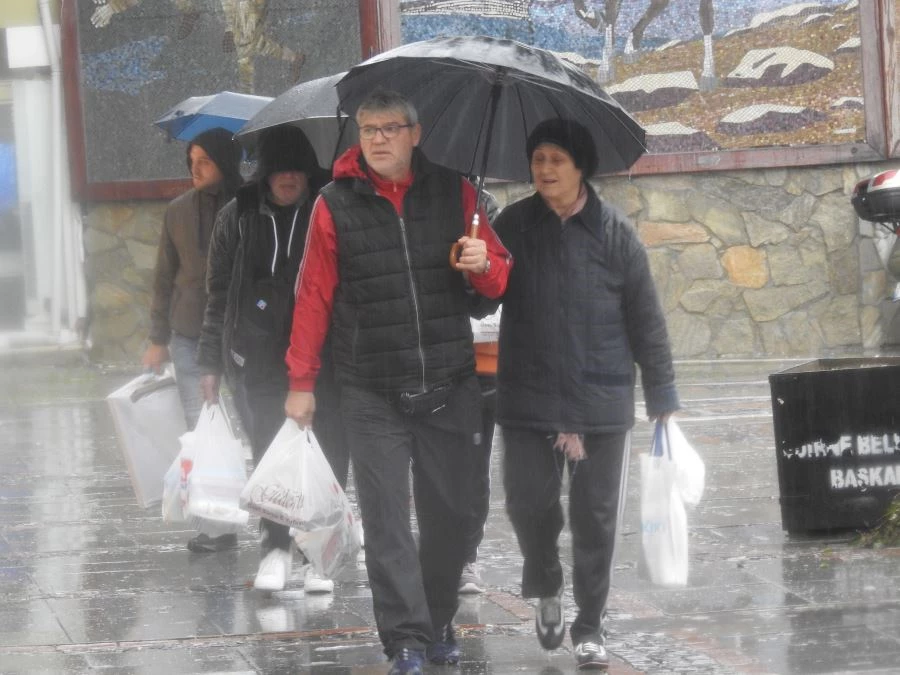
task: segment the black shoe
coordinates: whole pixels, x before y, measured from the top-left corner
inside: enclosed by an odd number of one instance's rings
[[[545,650],[555,650],[562,644],[565,634],[565,619],[562,604],[563,583],[557,595],[540,598],[535,615],[535,626],[539,642]]]
[[[424,664],[424,653],[420,650],[405,648],[401,648],[393,657],[388,675],[423,675],[422,668]]]
[[[609,663],[608,655],[603,640],[586,640],[576,645],[574,652],[577,666],[577,670],[607,670]]]
[[[439,632],[439,638],[427,647],[426,654],[427,659],[433,664],[438,665],[454,665],[458,663],[460,659],[460,650],[456,641],[452,625],[448,625],[446,628]]]
[[[199,534],[188,541],[187,547],[190,551],[200,553],[208,553],[217,552],[234,548],[237,546],[237,535],[232,533],[212,538],[205,534]]]

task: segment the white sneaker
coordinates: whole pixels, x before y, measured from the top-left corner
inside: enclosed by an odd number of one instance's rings
[[[461,594],[480,594],[484,592],[484,583],[480,577],[479,570],[477,563],[466,563],[463,569],[460,580],[458,591]]]
[[[263,591],[279,591],[284,589],[289,575],[292,562],[292,551],[274,548],[261,561],[254,582],[254,588]]]
[[[322,576],[310,565],[307,568],[305,575],[304,587],[305,593],[332,593],[334,588],[334,582]]]

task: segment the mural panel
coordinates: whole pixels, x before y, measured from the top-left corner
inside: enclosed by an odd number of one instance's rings
[[[152,122],[184,98],[227,90],[275,97],[295,83],[339,72],[360,60],[359,0],[311,0],[300,3],[289,0],[79,0],[76,4],[81,108],[83,112],[86,182],[147,181],[186,177],[183,143],[170,144]]]
[[[510,38],[548,49],[585,70],[646,127],[650,152],[662,153],[858,143],[866,141],[858,0],[820,0],[814,3],[778,0],[400,0],[403,42],[454,34],[483,34]]]

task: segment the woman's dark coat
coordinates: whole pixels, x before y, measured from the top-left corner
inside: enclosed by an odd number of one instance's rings
[[[503,301],[498,372],[498,423],[505,426],[529,428],[551,432],[616,433],[630,429],[634,422],[636,364],[640,367],[647,412],[651,417],[679,408],[665,320],[650,272],[648,257],[634,227],[618,211],[598,198],[588,185],[588,200],[583,210],[563,223],[537,193],[502,210],[494,227],[515,261]]]

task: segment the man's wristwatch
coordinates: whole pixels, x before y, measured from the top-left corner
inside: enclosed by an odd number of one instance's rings
[[[491,261],[490,257],[486,257],[486,264],[484,270],[480,273],[483,274],[481,275],[486,274],[490,271],[491,267]]]

